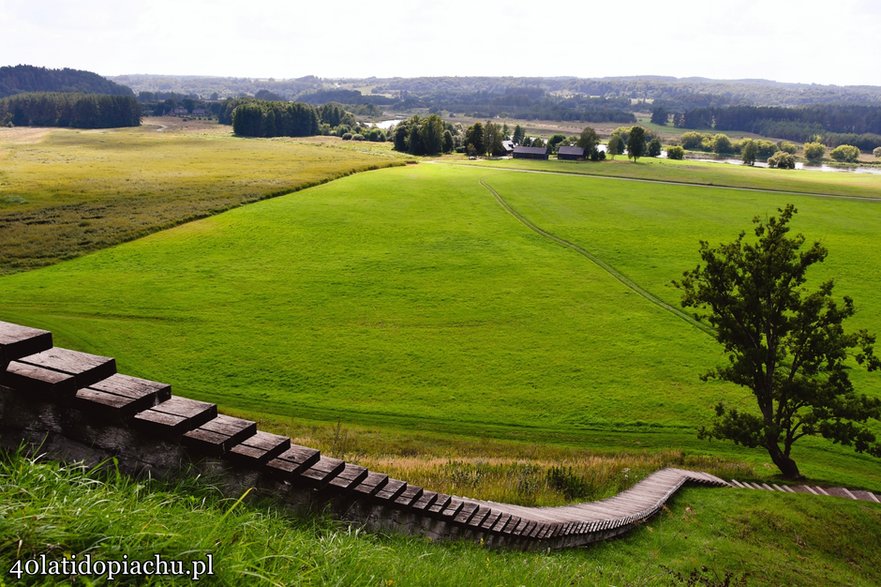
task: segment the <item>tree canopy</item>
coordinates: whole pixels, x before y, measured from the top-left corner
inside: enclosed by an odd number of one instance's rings
[[[65,93],[48,93],[39,92],[17,94],[0,100],[0,121],[4,124],[10,123],[16,126],[43,126],[85,128],[105,128],[135,126],[140,126],[141,111],[137,100],[132,96]]]
[[[646,153],[647,146],[646,143],[646,133],[644,128],[640,126],[635,126],[630,129],[629,135],[626,141],[628,158],[629,158],[635,161]]]
[[[700,430],[701,437],[726,439],[748,447],[763,447],[786,478],[797,478],[801,475],[791,452],[793,444],[804,436],[819,436],[881,458],[881,446],[867,422],[881,418],[881,400],[856,394],[847,372],[854,362],[874,372],[881,364],[874,352],[875,337],[864,330],[846,332],[842,323],[854,313],[854,302],[846,295],[840,304],[833,297],[833,280],[824,282],[811,292],[806,287],[808,268],[826,259],[828,250],[816,241],[806,248],[804,235],[789,236],[790,222],[797,210],[790,204],[769,220],[754,219],[755,241],[747,241],[743,231],[734,242],[712,247],[705,240],[700,243],[701,264],[683,274],[683,279],[672,283],[683,291],[682,306],[697,309],[695,316],[709,321],[728,357],[728,365],[716,368],[703,377],[731,382],[745,389],[756,399],[756,410],[741,410],[718,403],[713,424]]]

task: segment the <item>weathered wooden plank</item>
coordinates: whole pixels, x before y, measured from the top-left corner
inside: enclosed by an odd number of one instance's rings
[[[858,499],[864,501],[868,501],[876,503],[881,503],[874,494],[868,491],[862,490],[851,490],[852,494]]]
[[[491,508],[481,508],[466,524],[473,527],[479,527],[485,521],[487,517],[494,513]]]
[[[436,494],[437,499],[431,504],[429,504],[427,508],[430,513],[439,513],[443,511],[448,505],[451,501],[452,497],[449,495],[441,493]]]
[[[182,417],[190,419],[200,419],[198,427],[217,416],[217,409],[215,404],[190,399],[177,396],[173,396],[167,400],[158,404],[150,409],[163,413]]]
[[[266,465],[270,472],[277,474],[289,479],[298,476],[317,463],[321,457],[320,452],[314,449],[297,445],[290,445],[287,449],[276,457],[269,460]]]
[[[843,498],[856,500],[856,498],[848,489],[841,487],[831,487],[826,489],[827,493],[832,496],[841,497]]]
[[[409,485],[395,501],[395,503],[406,506],[410,506],[418,500],[423,495],[423,488],[418,486]]]
[[[505,529],[511,521],[515,516],[508,513],[503,513],[494,525],[494,526],[490,528],[491,531],[499,533],[503,533]]]
[[[169,385],[128,376],[117,373],[89,387],[80,389],[76,393],[77,406],[87,412],[94,412],[103,416],[116,416],[120,418],[127,418],[132,416],[137,412],[147,409],[169,398],[171,386]]]
[[[456,498],[451,498],[450,503],[442,510],[438,513],[443,517],[448,518],[455,518],[455,516],[459,514],[465,504],[463,500]]]
[[[240,442],[256,433],[256,423],[252,421],[233,417],[222,414],[218,414],[216,417],[202,425],[200,428],[234,438],[236,443]]]
[[[480,506],[471,502],[466,502],[461,509],[461,511],[453,518],[454,522],[463,524],[467,524],[480,509]]]
[[[228,456],[231,460],[250,465],[265,464],[290,448],[291,444],[290,438],[258,430],[255,434],[243,440],[230,448]]]
[[[412,503],[411,508],[419,510],[428,510],[429,506],[434,506],[439,496],[438,492],[430,491],[423,491],[422,495],[416,501]]]
[[[25,394],[25,396],[44,397],[55,399],[71,398],[76,394],[77,384],[74,376],[16,361],[11,361],[5,371],[0,372],[0,384]]]
[[[168,400],[171,396],[171,385],[116,373],[90,386],[92,389],[126,398],[138,400],[147,397],[154,398],[157,403]]]
[[[499,520],[504,513],[494,511],[484,519],[479,526],[482,529],[488,530],[492,528]]]
[[[57,347],[21,358],[20,362],[61,372],[74,376],[78,388],[87,387],[111,376],[116,372],[116,364],[114,358],[99,356]]]
[[[321,456],[317,462],[299,475],[301,479],[310,484],[319,487],[324,487],[344,470],[346,463],[342,460],[331,457]]]
[[[385,501],[394,501],[406,490],[408,483],[393,478],[389,478],[385,486],[375,494],[375,498]]]
[[[387,484],[389,479],[387,475],[373,472],[369,472],[363,481],[352,489],[355,491],[370,496],[376,495]]]
[[[0,370],[6,367],[9,362],[50,349],[53,345],[51,332],[10,323],[0,321]]]
[[[190,429],[195,428],[197,424],[190,425],[189,420],[182,416],[178,416],[156,411],[152,409],[148,409],[140,412],[135,415],[133,420],[136,425],[143,429],[156,434],[160,434],[168,436],[173,436],[181,434]]]
[[[184,433],[181,440],[184,445],[188,447],[213,456],[221,456],[228,450],[230,437],[201,428],[197,428]]]
[[[199,427],[217,416],[216,405],[180,397],[174,396],[169,399],[135,415],[134,420],[136,424],[151,432],[167,435],[179,435]]]
[[[256,433],[256,426],[255,422],[232,417],[221,414],[196,428],[183,434],[182,442],[188,446],[215,456],[222,456],[232,447]]]
[[[352,489],[363,481],[368,476],[368,470],[361,466],[349,463],[346,463],[344,468],[337,476],[330,480],[329,485],[335,487],[342,489]]]

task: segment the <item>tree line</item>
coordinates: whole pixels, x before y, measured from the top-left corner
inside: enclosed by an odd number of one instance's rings
[[[141,118],[140,106],[134,96],[64,93],[21,93],[0,100],[0,123],[5,125],[24,126],[43,126],[85,128],[103,128],[139,126]]]
[[[55,92],[128,96],[134,95],[130,88],[113,82],[93,72],[65,68],[61,69],[51,69],[26,65],[0,67],[0,98],[22,93],[47,92]]]
[[[274,102],[254,100],[237,106],[232,113],[232,126],[236,135],[254,137],[266,137],[287,136],[296,137],[318,135],[320,130],[318,113],[315,108],[307,104],[300,103]]]
[[[834,147],[843,144],[854,145],[867,152],[881,144],[881,106],[863,106],[843,105],[839,106],[815,106],[795,108],[744,106],[736,106],[721,108],[699,108],[672,114],[673,125],[684,128],[726,130],[749,132],[767,136],[773,136],[796,141],[809,141],[819,134],[827,146]],[[653,122],[664,124],[668,117],[662,107],[657,107],[653,113]]]

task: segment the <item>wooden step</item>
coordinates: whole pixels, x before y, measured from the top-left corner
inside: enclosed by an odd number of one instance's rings
[[[53,345],[51,332],[0,321],[0,370],[4,369],[12,361],[50,349]]]
[[[19,362],[48,369],[74,376],[78,389],[91,386],[116,373],[116,366],[115,359],[57,347],[20,358]]]
[[[270,471],[283,477],[289,480],[297,477],[314,465],[320,460],[321,456],[319,451],[306,447],[291,444],[290,447],[276,457],[268,460],[266,466]]]
[[[320,488],[326,486],[329,482],[343,471],[346,465],[345,461],[331,457],[321,456],[315,464],[301,473],[299,479],[313,486]]]
[[[77,384],[75,376],[17,361],[11,361],[4,371],[0,372],[0,384],[18,391],[27,398],[38,399],[50,399],[54,401],[67,400],[74,397],[77,391]]]
[[[256,433],[256,422],[219,414],[214,418],[196,428],[185,433],[182,438],[183,444],[202,452],[215,456],[222,456],[234,446]]]
[[[233,461],[252,466],[263,465],[280,455],[291,447],[290,438],[257,430],[255,434],[246,438],[229,449],[228,456]]]
[[[176,396],[172,396],[171,398],[135,415],[134,422],[143,429],[151,433],[158,434],[171,438],[178,437],[188,431],[196,428],[217,416],[217,405]]]
[[[353,488],[361,483],[368,476],[368,470],[361,466],[349,463],[345,463],[345,467],[337,476],[330,480],[329,486],[347,490]]]
[[[393,502],[395,500],[406,490],[408,484],[406,482],[391,478],[389,478],[385,486],[373,495],[374,497],[380,500]]]
[[[374,496],[385,487],[389,480],[388,476],[383,474],[372,472],[368,472],[367,476],[357,485],[352,489],[356,492],[368,496]]]
[[[430,504],[427,508],[427,512],[435,514],[440,514],[450,503],[453,498],[449,495],[441,493],[436,494],[436,499],[433,504]]]
[[[128,418],[139,412],[154,406],[170,398],[171,394],[171,385],[137,378],[117,373],[88,387],[80,389],[76,392],[76,405],[85,411],[105,416],[117,416],[121,418]]]
[[[423,488],[417,486],[409,485],[394,502],[406,506],[410,506],[418,500],[423,495]]]

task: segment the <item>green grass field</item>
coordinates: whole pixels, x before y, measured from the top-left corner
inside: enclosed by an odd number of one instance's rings
[[[143,236],[152,232],[253,201],[307,187],[357,171],[402,163],[403,159],[385,144],[345,143],[337,139],[318,137],[306,140],[275,139],[263,141],[235,138],[227,126],[163,118],[147,120],[144,126],[136,128],[95,130],[0,128],[0,274],[36,267]]]
[[[483,178],[540,225],[588,248],[660,298],[676,303],[669,281],[696,263],[697,240],[731,239],[756,214],[767,214],[791,200],[802,209],[796,229],[824,239],[833,251],[824,271],[840,278],[840,292],[854,295],[861,310],[853,324],[881,332],[881,297],[866,280],[881,258],[874,235],[881,209],[875,202],[801,197],[707,188],[657,185],[581,177],[513,173],[437,165],[424,165],[366,173],[185,225],[73,261],[0,279],[4,300],[0,318],[50,328],[62,344],[116,356],[123,371],[171,382],[180,394],[217,402],[226,409],[279,421],[341,422],[342,426],[421,431],[563,445],[602,451],[669,446],[759,464],[762,454],[695,440],[694,433],[718,400],[747,401],[730,385],[700,383],[698,376],[723,359],[709,335],[641,297],[590,261],[532,232],[501,208],[479,181]],[[863,486],[881,487],[877,461],[808,441],[795,454],[807,475]],[[881,395],[879,378],[855,374],[855,381],[870,394]]]
[[[648,298],[676,306],[679,294],[669,282],[697,263],[698,240],[729,241],[757,215],[768,215],[790,201],[798,206],[794,229],[825,242],[831,253],[813,279],[836,278],[838,295],[852,295],[859,311],[850,325],[881,332],[881,293],[873,285],[880,266],[881,178],[655,161],[591,164],[509,161],[450,166],[442,162],[370,171],[201,219],[48,267],[0,276],[0,319],[52,329],[57,344],[116,357],[121,371],[172,383],[177,394],[218,402],[223,411],[260,420],[261,426],[292,436],[296,441],[436,490],[528,504],[558,504],[568,498],[545,474],[555,464],[569,468],[583,486],[571,499],[594,499],[614,493],[661,466],[683,466],[741,479],[769,479],[777,473],[764,453],[695,438],[719,398],[751,406],[745,394],[728,385],[700,382],[699,376],[725,358],[709,335]],[[877,584],[879,508],[870,504],[756,492],[687,490],[658,518],[627,538],[581,551],[546,554],[489,552],[475,545],[431,545],[421,540],[357,533],[324,521],[308,522],[270,514],[257,502],[224,517],[230,502],[202,502],[194,486],[146,492],[118,479],[98,485],[69,471],[33,467],[13,456],[0,476],[10,539],[0,545],[0,561],[6,565],[20,540],[25,552],[182,553],[197,535],[226,559],[228,583],[248,571],[280,584],[290,583],[292,564],[301,570],[304,584],[458,585],[480,576],[483,584],[659,584],[671,579],[663,566],[685,575],[706,563],[718,576],[731,569],[754,584]],[[818,481],[881,490],[880,461],[816,440],[803,440],[794,451],[803,474]],[[255,145],[280,177],[290,154],[346,153],[367,163],[401,161],[380,146],[302,141],[238,141],[210,133],[205,138],[234,153],[239,144]],[[79,202],[104,201],[121,219],[135,197],[124,190],[117,203],[109,174],[103,182],[84,183]],[[81,143],[69,150],[52,135],[23,142],[51,157],[85,156]],[[82,511],[92,512],[91,498],[121,513],[119,520],[66,514],[74,495],[82,495]],[[534,231],[503,207],[481,182],[491,186],[511,209],[537,228],[577,245],[607,267]],[[33,215],[55,207],[34,179],[27,205]],[[854,371],[857,389],[881,397],[881,377]],[[250,179],[264,188],[259,160],[241,150]],[[126,159],[139,152],[131,135],[93,135],[130,146]],[[135,542],[120,529],[136,517],[146,530]],[[212,168],[193,190],[210,201]],[[230,538],[240,524],[257,530],[250,542]],[[698,184],[684,185],[594,177],[585,173]],[[323,159],[305,156],[295,163],[314,170]],[[828,193],[838,198],[785,194],[779,190]],[[52,180],[73,185],[76,175],[70,171]],[[720,189],[718,183],[779,191]],[[19,258],[39,259],[37,242]],[[640,287],[638,292],[609,273],[609,269]],[[174,210],[187,200],[168,193]],[[555,174],[521,173],[528,169],[563,171]],[[114,537],[95,546],[96,535]]]

